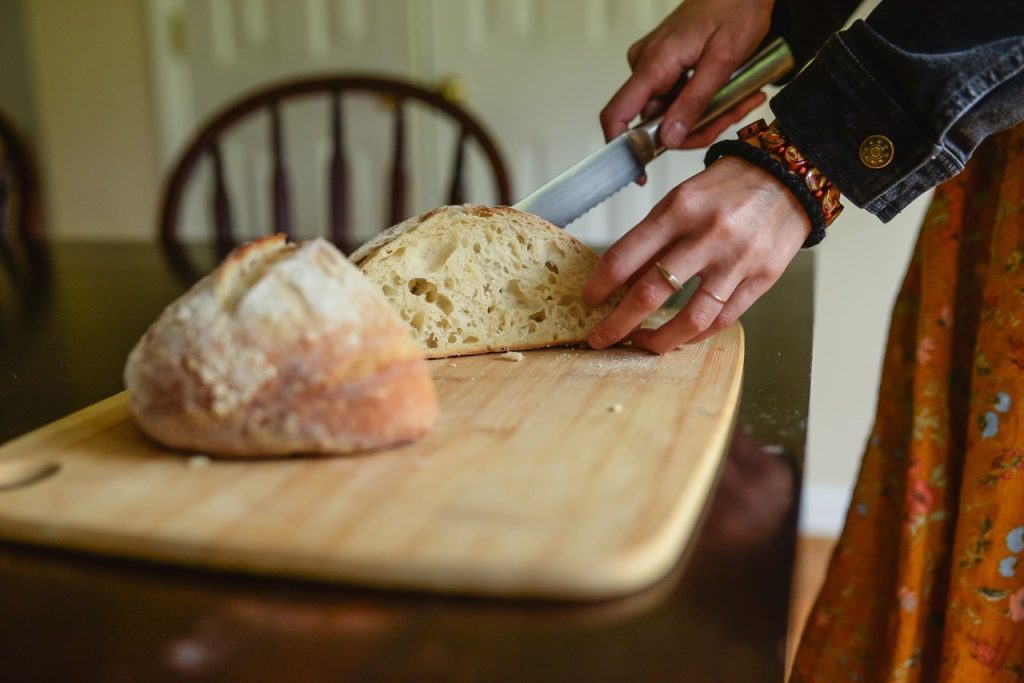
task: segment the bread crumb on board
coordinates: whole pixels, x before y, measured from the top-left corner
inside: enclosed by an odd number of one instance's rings
[[[513,362],[521,362],[524,358],[524,354],[520,352],[516,351],[508,351],[503,353],[498,356],[499,359],[508,361]]]
[[[457,367],[457,364],[454,362],[448,362],[447,365],[447,367],[453,367],[451,368]]]
[[[622,403],[614,403],[607,408],[608,412],[615,413],[621,413],[624,408]]]
[[[210,466],[211,462],[211,458],[205,455],[198,454],[200,455],[195,455],[188,458],[186,463],[188,468],[193,469],[205,468]]]

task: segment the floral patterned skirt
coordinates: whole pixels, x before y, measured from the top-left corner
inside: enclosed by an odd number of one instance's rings
[[[1024,680],[1024,124],[985,141],[962,173],[939,187],[930,206],[892,316],[876,416],[842,534],[832,558],[825,583],[810,616],[793,667],[791,682],[888,681],[939,683]]]

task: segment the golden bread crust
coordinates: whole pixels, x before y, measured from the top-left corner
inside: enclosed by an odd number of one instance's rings
[[[333,246],[323,240],[287,245],[282,235],[256,240],[233,251],[217,269],[167,308],[130,353],[124,372],[130,407],[139,425],[155,440],[177,449],[228,456],[276,456],[300,453],[343,453],[381,447],[421,437],[429,431],[437,416],[437,401],[425,361],[404,325],[387,302]]]

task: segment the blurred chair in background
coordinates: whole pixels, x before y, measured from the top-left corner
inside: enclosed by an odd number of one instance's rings
[[[0,267],[7,272],[17,298],[21,301],[24,315],[28,318],[45,303],[49,280],[49,261],[45,239],[40,185],[35,165],[26,143],[9,120],[0,112]]]
[[[381,224],[382,228],[407,219],[407,154],[405,108],[413,101],[454,122],[458,131],[451,170],[448,197],[438,197],[438,203],[464,203],[463,188],[466,144],[472,139],[476,142],[490,166],[496,196],[503,205],[513,203],[507,167],[493,139],[478,120],[450,98],[410,83],[383,77],[352,75],[294,80],[270,86],[247,95],[226,107],[200,128],[172,170],[164,190],[159,219],[160,239],[173,266],[188,283],[198,276],[179,237],[178,224],[184,190],[206,155],[212,165],[213,189],[211,210],[217,251],[221,257],[237,243],[221,150],[221,137],[252,115],[269,115],[268,142],[271,152],[272,170],[268,188],[274,229],[292,236],[292,211],[281,121],[281,106],[285,101],[312,96],[326,97],[330,100],[328,127],[331,151],[328,173],[327,237],[347,253],[356,246],[350,226],[351,198],[349,170],[342,105],[343,99],[354,94],[388,98],[395,105],[391,108],[393,143],[391,150],[388,212]]]
[[[16,243],[24,250],[45,242],[40,187],[35,166],[26,144],[11,122],[0,111],[0,243],[4,249],[14,249]]]

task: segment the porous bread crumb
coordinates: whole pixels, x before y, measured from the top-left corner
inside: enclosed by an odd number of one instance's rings
[[[497,357],[503,360],[514,362],[521,362],[524,358],[524,354],[520,352],[516,351],[508,351]]]
[[[608,412],[615,413],[620,413],[623,411],[623,407],[622,403],[615,403],[608,407]]]
[[[189,458],[188,459],[186,464],[191,469],[196,469],[209,467],[211,463],[211,460],[208,456],[199,454],[201,455],[195,455]]]
[[[599,257],[567,232],[535,216],[506,207],[454,206],[438,209],[389,229],[353,254],[352,259],[391,302],[410,327],[428,359],[505,350],[523,350],[584,342],[590,329],[613,309],[614,300],[595,310],[585,303],[581,292]]]

